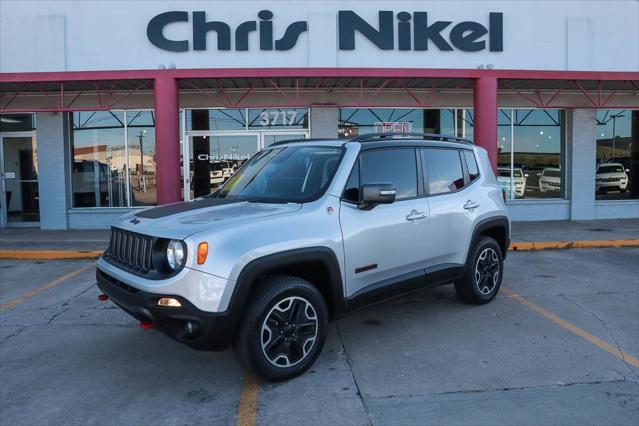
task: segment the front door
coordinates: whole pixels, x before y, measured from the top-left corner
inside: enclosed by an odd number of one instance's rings
[[[385,287],[395,285],[401,286],[406,283],[417,284],[425,284],[425,270],[428,253],[428,241],[429,213],[428,200],[419,193],[416,153],[413,148],[392,148],[365,152],[360,155],[347,184],[340,210],[340,222],[342,229],[345,254],[346,297],[350,298]],[[357,208],[360,187],[367,183],[393,183],[396,187],[396,200],[393,204],[379,205],[369,210]]]
[[[38,173],[36,141],[34,136],[5,136],[0,137],[1,150],[0,165],[1,180],[0,185],[2,191],[0,202],[2,211],[1,220],[3,226],[38,226],[40,218],[39,205]]]

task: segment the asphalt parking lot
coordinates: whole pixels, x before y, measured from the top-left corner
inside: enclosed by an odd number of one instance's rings
[[[285,424],[639,424],[639,248],[601,249],[510,253],[501,294],[489,305],[478,307],[459,303],[451,285],[428,290],[354,313],[331,324],[327,344],[314,369],[298,379],[282,384],[253,384],[236,363],[231,350],[219,353],[198,352],[176,343],[153,330],[146,331],[110,302],[99,302],[92,261],[0,261],[0,424],[7,425],[116,424],[233,424],[238,423]]]

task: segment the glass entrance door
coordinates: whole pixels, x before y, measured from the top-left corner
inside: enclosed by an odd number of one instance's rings
[[[241,165],[258,151],[260,147],[259,134],[241,133],[205,133],[190,135],[188,139],[189,143],[188,164],[185,168],[188,177],[185,181],[185,193],[190,195],[189,200],[213,193],[225,182],[230,178]]]
[[[265,148],[269,146],[274,143],[286,140],[299,139],[304,139],[308,138],[308,132],[296,132],[298,133],[288,132],[264,131],[261,134],[262,148]]]
[[[239,167],[260,150],[265,148],[276,142],[293,139],[301,139],[308,138],[308,131],[293,132],[287,131],[208,132],[192,131],[187,133],[188,146],[184,147],[183,157],[189,158],[189,162],[183,163],[183,177],[185,200],[190,200],[207,195],[215,191],[232,176]]]
[[[2,191],[0,202],[2,212],[1,219],[2,225],[13,226],[38,226],[40,218],[39,205],[38,170],[36,144],[35,136],[0,136],[1,149],[0,166],[1,179],[0,186]]]

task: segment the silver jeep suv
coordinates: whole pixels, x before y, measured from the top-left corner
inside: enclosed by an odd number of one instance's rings
[[[329,319],[397,295],[452,282],[461,300],[480,305],[493,300],[499,289],[510,236],[510,223],[504,200],[485,151],[462,139],[436,135],[376,134],[345,140],[301,140],[280,142],[266,148],[247,161],[217,192],[191,202],[172,204],[128,214],[113,224],[110,245],[98,262],[96,282],[105,295],[148,328],[155,327],[177,340],[197,349],[221,350],[233,343],[240,362],[251,371],[270,381],[284,380],[300,374],[312,365],[324,345]]]

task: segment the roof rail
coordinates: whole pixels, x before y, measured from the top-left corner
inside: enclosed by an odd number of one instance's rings
[[[387,133],[374,133],[361,135],[348,140],[352,142],[369,142],[390,139],[415,139],[416,137],[426,139],[449,142],[454,142],[468,144],[473,144],[470,140],[454,136],[426,133],[402,132],[391,132]]]
[[[298,139],[293,139],[283,140],[275,142],[268,146],[273,146],[291,143],[313,142],[326,141],[333,141],[332,139],[324,138],[302,138]]]

